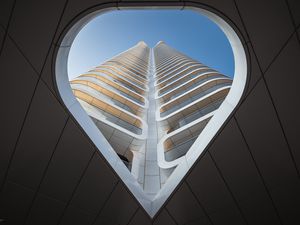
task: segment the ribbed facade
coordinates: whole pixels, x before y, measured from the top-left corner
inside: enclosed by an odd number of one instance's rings
[[[75,96],[107,140],[149,196],[153,196],[158,192],[181,159],[189,149],[225,98],[231,86],[232,80],[216,71],[190,58],[170,47],[163,42],[159,42],[152,50],[144,42],[140,42],[135,46],[71,81],[71,86]]]
[[[174,160],[185,154],[213,115],[215,111],[221,104],[228,93],[232,84],[232,80],[216,71],[190,58],[170,47],[161,41],[154,49],[155,65],[155,81],[156,97],[159,107],[159,113],[157,113],[157,121],[160,123],[163,133],[160,143],[165,153],[165,160],[170,161]]]

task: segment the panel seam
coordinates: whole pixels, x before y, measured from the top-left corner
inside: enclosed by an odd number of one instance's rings
[[[208,155],[209,155],[216,169],[217,169],[218,173],[223,181],[226,187],[226,188],[235,204],[235,205],[237,208],[245,223],[245,224],[249,225],[249,223],[246,218],[246,217],[243,212],[238,202],[230,188],[228,184],[221,171],[213,157],[210,152],[211,151],[208,151]]]
[[[48,161],[47,165],[42,174],[41,179],[35,191],[33,198],[29,207],[27,211],[26,216],[24,220],[23,224],[27,224],[26,223],[29,217],[31,211],[33,207],[34,203],[37,198],[39,192],[42,184],[44,180],[49,167],[54,156],[56,152],[58,146],[62,138],[64,132],[68,123],[70,117],[68,116],[62,129],[59,137],[53,150],[49,160]]]
[[[263,176],[256,162],[249,145],[243,132],[238,122],[236,117],[234,115],[234,120],[245,144],[250,155],[254,165],[256,169],[263,184],[265,190],[270,200],[274,210],[279,220],[280,224],[283,224],[283,222],[281,218],[277,208],[273,199],[270,192],[269,191]]]

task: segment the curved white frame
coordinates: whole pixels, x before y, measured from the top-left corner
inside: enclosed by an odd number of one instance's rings
[[[177,1],[177,6],[172,6],[173,2],[167,3],[171,6],[143,7],[138,7],[134,6],[128,7],[119,7],[116,3],[108,4],[110,7],[93,12],[79,20],[67,33],[64,37],[58,48],[57,55],[55,62],[55,75],[58,91],[65,105],[98,149],[129,189],[151,218],[153,218],[177,186],[211,141],[233,111],[239,102],[244,90],[247,78],[247,63],[245,51],[242,42],[232,27],[219,16],[205,9],[199,8],[202,5],[189,6],[184,1],[179,3]],[[227,37],[232,47],[233,51],[235,66],[234,78],[231,89],[219,109],[203,130],[192,146],[171,175],[166,183],[152,201],[145,195],[141,187],[131,174],[112,148],[103,135],[78,102],[72,92],[69,82],[67,70],[67,65],[69,50],[74,39],[83,26],[96,16],[108,11],[124,9],[136,9],[140,8],[145,9],[158,9],[162,8],[187,9],[196,11],[208,17],[220,27]]]

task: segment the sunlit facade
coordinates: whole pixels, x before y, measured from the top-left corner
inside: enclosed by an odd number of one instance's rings
[[[142,41],[133,47],[70,81],[73,92],[77,99],[112,147],[129,169],[138,182],[149,196],[154,196],[159,191],[181,159],[186,153],[219,107],[228,93],[232,83],[231,79],[177,51],[161,41],[153,48],[150,48]]]

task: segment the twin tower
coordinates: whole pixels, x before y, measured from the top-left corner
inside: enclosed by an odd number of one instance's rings
[[[99,138],[105,138],[125,164],[141,186],[146,194],[154,197],[164,184],[187,152],[216,111],[230,90],[232,80],[216,71],[190,58],[170,47],[162,41],[158,42],[154,48],[150,48],[142,41],[133,47],[123,52],[100,65],[70,81],[73,92],[77,99],[104,136]]]

